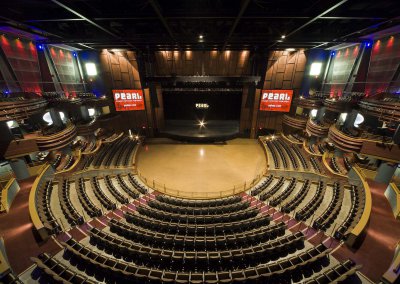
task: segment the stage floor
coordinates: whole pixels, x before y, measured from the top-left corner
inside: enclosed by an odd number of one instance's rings
[[[184,144],[168,139],[156,138],[154,139],[149,139],[144,146],[140,148],[137,158],[137,167],[140,174],[147,178],[147,183],[152,183],[153,178],[158,185],[165,185],[166,187],[188,193],[192,192],[201,193],[226,191],[240,184],[243,188],[244,181],[250,181],[265,170],[266,166],[265,156],[262,148],[256,139],[235,139],[219,145],[213,144]]]

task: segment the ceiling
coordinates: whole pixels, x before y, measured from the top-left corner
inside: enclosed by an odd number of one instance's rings
[[[364,1],[352,0],[305,0],[299,1],[275,0],[93,0],[12,0],[0,2],[0,25],[16,28],[44,37],[43,43],[66,44],[82,49],[99,49],[162,50],[181,49],[204,50],[216,49],[223,50],[234,50],[238,49],[261,50],[296,48],[327,48],[341,43],[361,41],[360,37],[386,29],[400,24],[400,6],[398,0],[368,0]]]

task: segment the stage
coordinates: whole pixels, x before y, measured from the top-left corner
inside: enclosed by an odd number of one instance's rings
[[[199,121],[187,120],[166,120],[164,129],[160,130],[160,136],[167,137],[176,140],[188,142],[200,143],[221,142],[233,139],[237,137],[239,133],[239,121],[233,120],[215,120],[205,121],[203,127],[200,126]]]

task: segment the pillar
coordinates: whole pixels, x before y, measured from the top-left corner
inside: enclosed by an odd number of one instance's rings
[[[322,122],[323,121],[326,109],[327,108],[323,106],[319,108],[316,115],[316,121]]]
[[[396,163],[391,163],[382,161],[380,165],[377,170],[377,175],[376,173],[375,181],[382,183],[388,184],[391,180],[398,166],[398,164]]]
[[[83,121],[89,121],[91,120],[89,114],[87,106],[80,106],[80,115]]]
[[[348,113],[348,114],[345,121],[343,126],[345,126],[343,127],[349,129],[353,128],[354,124],[355,121],[358,113],[356,110],[352,110],[352,112]]]
[[[54,127],[55,126],[63,126],[64,124],[61,118],[59,111],[54,108],[52,108],[49,110],[50,114],[50,115],[52,119]]]
[[[11,167],[15,175],[17,180],[19,181],[30,177],[29,173],[28,168],[24,160],[25,159],[18,158],[17,159],[13,159],[9,161]]]

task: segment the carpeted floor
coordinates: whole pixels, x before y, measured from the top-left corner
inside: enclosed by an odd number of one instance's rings
[[[361,272],[363,273],[373,281],[377,282],[385,271],[388,269],[393,259],[395,247],[400,238],[400,221],[397,221],[394,217],[390,206],[384,194],[387,185],[377,183],[369,180],[368,183],[370,186],[372,197],[372,210],[370,218],[369,226],[367,230],[367,234],[364,241],[358,250],[353,252],[348,249],[343,247],[336,251],[333,255],[339,259],[353,259],[359,264],[363,265]]]
[[[42,252],[48,252],[52,254],[56,253],[62,249],[51,239],[45,243],[39,243],[34,234],[32,224],[30,220],[28,204],[30,189],[35,177],[33,177],[20,182],[20,191],[17,195],[10,209],[9,213],[0,216],[0,233],[4,238],[7,255],[11,266],[15,273],[19,274],[32,265],[30,257],[35,256]]]

